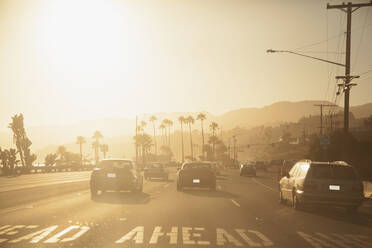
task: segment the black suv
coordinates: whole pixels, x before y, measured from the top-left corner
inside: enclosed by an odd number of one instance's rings
[[[134,164],[131,160],[123,159],[103,159],[93,171],[91,175],[90,183],[91,195],[92,199],[96,198],[99,191],[103,192],[108,191],[130,191],[138,193],[142,192],[143,188],[143,178],[141,174],[134,168]]]

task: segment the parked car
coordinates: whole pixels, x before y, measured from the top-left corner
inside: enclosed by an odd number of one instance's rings
[[[103,159],[98,165],[92,172],[90,182],[91,196],[93,199],[97,197],[99,191],[102,193],[106,191],[130,191],[138,193],[142,192],[143,188],[143,180],[142,176],[136,169],[133,162],[131,160],[123,159]]]
[[[308,160],[296,162],[294,167],[279,181],[279,201],[282,203],[289,201],[296,210],[306,205],[315,205],[338,206],[344,207],[351,212],[356,212],[359,207],[362,203],[364,198],[363,191],[363,185],[360,177],[354,167],[344,162],[315,162]]]
[[[249,175],[252,176],[256,176],[256,168],[254,164],[252,163],[245,163],[244,165],[243,163],[240,169],[240,176],[245,176]]]
[[[216,191],[216,175],[214,171],[209,162],[188,162],[183,164],[177,175],[177,190],[180,191],[187,187],[208,188],[212,191]]]
[[[169,174],[167,167],[163,164],[156,162],[152,162],[154,163],[151,163],[144,168],[144,178],[146,179],[157,178],[161,178],[165,180],[168,180]]]

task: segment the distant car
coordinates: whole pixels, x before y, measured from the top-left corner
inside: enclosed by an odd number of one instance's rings
[[[216,175],[213,168],[212,168],[210,163],[206,162],[188,162],[183,164],[181,168],[178,172],[177,179],[177,190],[180,191],[187,187],[208,188],[212,191],[216,191]]]
[[[103,159],[98,165],[92,172],[90,182],[91,196],[93,199],[97,197],[99,191],[103,192],[108,191],[130,191],[138,193],[142,192],[143,188],[143,179],[141,174],[134,168],[134,164],[131,160],[123,159]]]
[[[298,209],[305,205],[314,205],[337,206],[344,207],[351,212],[356,212],[362,203],[364,198],[363,191],[363,185],[359,175],[352,166],[344,162],[313,162],[309,160],[298,161],[289,172],[279,181],[279,200],[281,204],[287,201],[292,203],[293,208]]]
[[[246,163],[248,164],[242,164],[241,168],[240,169],[240,176],[245,176],[249,175],[252,176],[256,176],[256,169],[255,165],[251,163]]]
[[[144,178],[146,179],[157,178],[161,178],[165,180],[168,180],[169,174],[168,170],[165,165],[155,162],[157,163],[152,163],[145,167],[144,170]]]

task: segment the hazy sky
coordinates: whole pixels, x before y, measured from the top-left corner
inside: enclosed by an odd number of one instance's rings
[[[288,54],[266,54],[268,48],[313,52],[308,54],[344,63],[344,55],[325,52],[344,52],[346,19],[344,13],[339,10],[326,10],[326,2],[339,3],[343,1],[303,0],[263,0],[252,1],[216,0],[172,0],[144,1],[107,0],[103,1],[33,0],[24,1],[10,0],[0,0],[0,129],[6,127],[12,114],[23,112],[28,125],[61,125],[81,120],[116,116],[131,117],[138,113],[205,110],[217,114],[242,107],[262,107],[277,101],[333,100],[336,73],[343,75],[344,68]],[[372,69],[372,8],[358,9],[353,15],[352,48],[352,73],[361,73]],[[372,73],[366,73],[362,77],[359,85],[351,90],[351,105],[357,105],[372,101]],[[297,49],[306,45],[326,40],[328,36],[331,40],[313,46]]]

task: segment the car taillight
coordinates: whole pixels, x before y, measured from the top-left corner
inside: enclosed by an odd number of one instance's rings
[[[303,190],[305,191],[309,190],[311,191],[316,190],[318,189],[318,185],[314,183],[308,183],[304,184]]]
[[[352,187],[352,191],[355,192],[363,192],[363,185],[361,184],[354,184]]]

